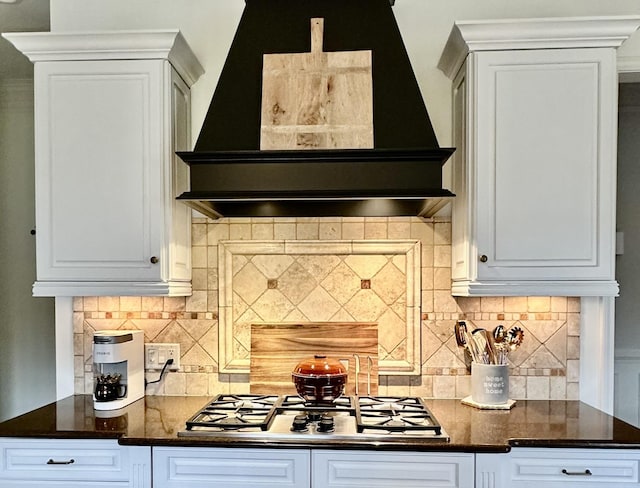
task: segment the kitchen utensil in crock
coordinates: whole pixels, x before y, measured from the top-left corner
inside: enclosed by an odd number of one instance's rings
[[[462,321],[458,321],[454,327],[454,329],[457,345],[466,349],[469,353],[471,357],[472,361],[477,362],[479,359],[479,352],[477,349],[475,341],[472,339],[470,339],[467,331],[466,322]]]
[[[513,351],[517,349],[522,343],[524,339],[524,332],[521,327],[515,326],[510,329],[507,335],[507,341],[509,345],[510,350]]]
[[[342,395],[347,379],[347,371],[340,361],[327,358],[327,356],[318,354],[312,358],[304,360],[297,364],[292,373],[292,379],[295,385],[298,395],[307,402],[313,404],[331,404]]]

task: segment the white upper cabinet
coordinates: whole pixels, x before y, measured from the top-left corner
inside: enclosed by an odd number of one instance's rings
[[[617,119],[617,79],[615,49],[639,27],[639,17],[508,20],[456,23],[440,61],[440,67],[453,81],[453,123],[455,152],[452,166],[454,199],[452,214],[452,268],[453,294],[462,296],[519,295],[604,296],[617,295],[619,286],[615,280],[615,207]]]
[[[188,167],[173,153],[190,149],[190,87],[202,73],[202,68],[177,30],[152,32],[56,33],[22,33],[4,35],[35,64],[37,280],[32,290],[36,296],[129,295],[187,295],[191,294],[190,209],[174,198],[189,187]]]

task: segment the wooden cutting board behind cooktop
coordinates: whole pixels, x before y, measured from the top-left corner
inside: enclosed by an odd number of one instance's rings
[[[312,357],[316,354],[325,354],[328,358],[344,359],[343,363],[348,362],[348,379],[344,394],[355,395],[355,375],[356,363],[353,353],[360,356],[359,395],[367,395],[367,356],[372,358],[370,377],[371,395],[378,395],[378,329],[376,323],[342,322],[324,322],[322,323],[302,323],[251,324],[250,393],[267,394],[297,394],[290,374],[301,360]]]

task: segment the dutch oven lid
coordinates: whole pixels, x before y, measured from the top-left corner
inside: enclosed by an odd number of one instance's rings
[[[318,354],[311,358],[305,359],[298,363],[293,372],[294,375],[303,376],[311,376],[315,377],[320,376],[327,376],[346,375],[347,371],[340,361],[333,359],[327,358],[327,356]]]

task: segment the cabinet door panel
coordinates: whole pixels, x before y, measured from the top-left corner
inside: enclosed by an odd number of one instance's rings
[[[312,451],[312,486],[320,488],[353,488],[392,487],[401,486],[405,488],[449,487],[454,488],[462,487],[469,488],[474,487],[474,458],[472,454],[436,453],[384,453],[341,451]]]
[[[47,486],[76,486],[99,487],[116,486],[138,488],[151,488],[151,451],[149,447],[119,446],[116,440],[54,440],[18,439],[0,439],[0,486],[5,487],[38,485]]]
[[[161,99],[161,64],[156,62],[101,61],[40,63],[36,65],[36,86],[47,87],[47,93],[37,93],[36,113],[40,144],[36,156],[36,190],[39,196],[37,209],[38,279],[62,279],[93,280],[126,279],[129,274],[136,279],[153,279],[158,273],[149,259],[160,251],[154,248],[161,240],[160,226],[153,208],[160,204],[160,183],[159,164],[162,148],[158,141],[163,120],[160,105],[150,101]]]
[[[478,254],[487,255],[487,262],[478,265],[478,279],[609,279],[613,277],[612,222],[614,203],[615,125],[612,121],[615,104],[615,87],[612,82],[613,51],[594,49],[496,52],[477,54],[478,98],[478,135],[477,210]]]
[[[308,450],[236,449],[214,448],[168,448],[158,447],[153,449],[154,466],[153,464],[154,487],[161,488],[220,487],[251,488],[258,486],[265,488],[309,488],[309,461],[310,455]]]

